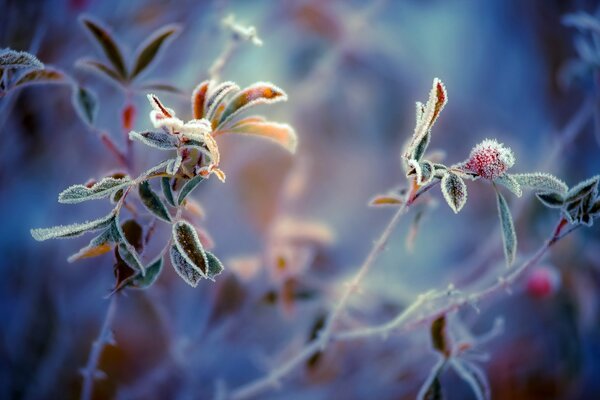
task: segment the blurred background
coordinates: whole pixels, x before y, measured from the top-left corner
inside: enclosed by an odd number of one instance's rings
[[[563,25],[564,14],[599,11],[597,1],[450,0],[362,1],[187,1],[1,0],[0,46],[32,52],[45,64],[60,69],[97,94],[100,108],[94,129],[83,123],[72,106],[70,85],[29,86],[0,99],[0,399],[71,399],[80,396],[81,372],[106,313],[108,293],[114,285],[113,253],[69,264],[65,259],[87,243],[90,237],[36,243],[28,230],[105,216],[110,206],[106,200],[67,205],[56,203],[58,191],[120,169],[99,138],[95,129],[107,132],[120,147],[125,145],[120,113],[130,100],[137,110],[133,129],[150,129],[149,106],[142,91],[128,98],[111,83],[74,65],[83,56],[102,57],[77,19],[84,12],[110,27],[128,56],[151,33],[167,23],[180,23],[184,30],[162,52],[145,79],[170,83],[183,92],[162,94],[160,99],[185,119],[190,118],[189,96],[230,41],[232,33],[220,22],[231,13],[239,24],[255,26],[264,46],[240,43],[222,70],[221,77],[245,86],[257,81],[271,81],[288,92],[289,102],[258,110],[273,120],[293,124],[300,140],[295,157],[271,143],[244,137],[219,138],[226,183],[209,179],[192,195],[207,215],[194,221],[210,234],[227,271],[214,283],[205,280],[195,289],[186,285],[167,264],[156,284],[146,291],[120,293],[113,327],[114,343],[102,352],[94,399],[211,399],[217,392],[237,387],[274,369],[310,339],[394,211],[367,207],[370,198],[406,182],[398,155],[414,127],[414,102],[426,100],[434,76],[445,82],[450,100],[433,130],[431,149],[444,150],[447,164],[462,161],[477,142],[494,137],[512,148],[517,160],[512,172],[547,171],[572,184],[600,172],[600,111],[599,94],[600,34]],[[552,291],[540,293],[523,277],[510,294],[484,303],[479,313],[466,307],[459,317],[474,335],[489,330],[497,316],[504,317],[505,331],[483,347],[490,360],[478,364],[488,373],[494,399],[600,399],[600,238],[597,226],[580,230],[554,247],[539,267],[553,276]],[[465,290],[488,282],[504,268],[494,191],[482,182],[469,182],[469,204],[457,216],[445,205],[438,189],[432,190],[427,206],[408,214],[345,315],[345,326],[364,326],[388,321],[420,292],[450,284]],[[335,344],[294,371],[280,388],[257,396],[266,399],[413,399],[435,361],[426,326],[393,337]],[[558,216],[527,194],[520,199],[506,194],[516,219],[520,260],[536,250],[548,236]],[[469,387],[450,371],[441,380],[449,399],[472,399]],[[161,153],[135,143],[134,171],[138,173],[162,160]],[[161,226],[147,254],[156,254],[167,239],[168,229]],[[280,274],[272,260],[284,253],[290,270]]]

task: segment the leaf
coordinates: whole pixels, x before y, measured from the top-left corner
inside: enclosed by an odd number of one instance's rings
[[[124,243],[119,243],[118,250],[119,254],[125,263],[131,268],[135,271],[138,271],[145,275],[145,269],[143,264],[140,259],[139,255],[133,249],[133,248],[128,246]]]
[[[116,191],[131,184],[131,179],[127,176],[120,178],[107,177],[90,186],[80,184],[71,186],[59,194],[58,199],[58,203],[68,204],[81,203],[79,202],[104,198],[109,196]]]
[[[511,175],[505,173],[494,180],[494,182],[502,185],[508,189],[514,194],[518,197],[522,197],[522,191],[520,185],[515,178]]]
[[[258,121],[253,119],[249,121],[242,120],[228,128],[222,131],[217,131],[214,136],[229,133],[247,135],[257,136],[265,138],[279,144],[292,153],[295,152],[297,145],[297,137],[294,130],[290,125],[272,122]]]
[[[206,80],[199,84],[194,90],[192,96],[192,112],[194,119],[202,119],[205,114],[205,99],[207,94],[208,88],[211,83],[211,81]]]
[[[600,198],[599,198],[595,200],[595,201],[591,206],[588,213],[595,216],[600,215]]]
[[[415,146],[410,158],[415,160],[420,162],[425,153],[427,149],[430,142],[431,136],[431,135],[430,131],[427,131],[427,132],[419,141]]]
[[[169,161],[169,162],[166,167],[166,173],[170,175],[176,175],[179,170],[181,166],[182,160],[182,156],[181,154],[177,154],[176,158]]]
[[[98,108],[98,101],[97,97],[94,93],[83,87],[79,86],[74,88],[72,102],[75,108],[81,119],[87,123],[87,124],[92,125],[96,117]]]
[[[218,121],[212,121],[215,114],[217,110],[225,98],[231,93],[239,91],[241,89],[233,82],[229,81],[218,84],[215,88],[210,87],[206,98],[204,102],[204,118],[205,118],[211,121],[213,127],[215,127]],[[220,112],[223,112],[224,106],[223,106]]]
[[[399,205],[403,203],[403,199],[400,197],[393,194],[381,194],[373,197],[369,202],[369,206],[394,206]]]
[[[417,183],[420,185],[425,185],[429,183],[430,183],[434,176],[434,168],[433,164],[429,161],[425,160],[420,162],[419,165],[420,176],[417,177]]]
[[[457,373],[471,388],[477,400],[487,400],[491,399],[491,392],[489,383],[485,374],[480,368],[469,362],[458,358],[454,358],[451,363]]]
[[[451,209],[457,214],[465,204],[467,199],[467,189],[465,183],[459,176],[452,172],[448,172],[443,176],[441,183],[441,189],[444,197]]]
[[[170,205],[174,207],[175,206],[175,202],[172,189],[171,188],[170,178],[166,177],[162,177],[164,178],[161,178],[161,186],[163,194],[163,195],[169,204]]]
[[[100,46],[104,53],[115,69],[118,74],[123,80],[127,80],[127,72],[124,60],[122,54],[116,41],[110,31],[88,17],[81,17],[80,20],[84,27],[90,32],[92,36]]]
[[[548,193],[546,192],[566,193],[568,189],[567,185],[559,179],[549,174],[536,172],[538,173],[515,174],[511,174],[512,178],[522,187],[532,188],[534,191]]]
[[[537,193],[536,196],[545,206],[552,208],[562,208],[564,204],[564,200],[562,195],[558,193],[554,192],[550,192],[548,193]]]
[[[167,222],[171,222],[171,217],[166,207],[160,198],[152,189],[148,181],[144,181],[139,184],[138,190],[140,198],[143,204],[147,209],[149,211],[157,217]]]
[[[258,82],[242,90],[229,101],[219,120],[218,126],[223,126],[236,115],[258,104],[269,104],[287,100],[287,96],[284,91],[271,83],[263,82]]]
[[[146,272],[145,275],[137,274],[131,278],[129,285],[133,288],[140,289],[145,289],[153,285],[156,280],[160,274],[162,270],[163,266],[163,254],[161,253],[155,260],[145,267]]]
[[[207,273],[206,274],[207,278],[213,281],[215,277],[221,274],[224,268],[220,260],[212,253],[208,251],[205,251],[206,256],[208,263]]]
[[[208,269],[208,260],[195,228],[188,222],[184,220],[181,220],[173,224],[172,234],[175,245],[185,260],[201,273],[203,277],[206,277]]]
[[[19,78],[12,88],[28,86],[26,85],[40,84],[65,83],[65,75],[61,72],[57,70],[51,69],[45,69],[43,70],[36,70],[28,72]]]
[[[119,239],[119,235],[115,227],[114,222],[108,226],[108,228],[99,235],[91,240],[87,246],[81,249],[75,254],[72,255],[66,260],[70,263],[82,259],[96,257],[109,252],[112,248],[111,244],[116,243]]]
[[[407,155],[410,160],[411,155],[422,156],[425,151],[428,144],[429,140],[426,136],[430,135],[430,131],[434,123],[447,102],[447,93],[444,85],[438,78],[434,78],[432,88],[430,92],[428,100],[424,107],[421,103],[417,103],[417,119],[412,138],[407,150]],[[418,146],[422,148],[417,150]]]
[[[581,182],[576,185],[569,190],[565,197],[565,203],[568,203],[579,200],[583,198],[591,193],[595,193],[598,187],[598,183],[600,179],[600,176],[596,176]]]
[[[140,46],[136,52],[136,56],[134,66],[130,78],[132,80],[145,70],[155,58],[161,48],[167,39],[180,31],[180,26],[175,24],[174,24],[163,27],[155,32]]]
[[[109,78],[110,81],[118,83],[120,85],[122,85],[124,81],[122,76],[121,76],[114,70],[110,67],[99,61],[94,60],[90,59],[81,59],[76,62],[76,66],[89,70],[97,74],[102,77]]]
[[[34,55],[27,52],[13,50],[9,48],[5,48],[0,50],[0,69],[35,69],[39,70],[44,69],[44,64],[37,59]]]
[[[171,263],[173,267],[179,276],[187,283],[192,287],[196,287],[201,279],[205,276],[201,273],[198,269],[188,262],[182,254],[175,245],[172,245],[170,249],[170,257]]]
[[[516,234],[510,210],[504,197],[499,191],[496,191],[497,195],[497,202],[499,215],[503,237],[504,252],[507,265],[509,268],[513,263],[515,258],[517,242]]]
[[[144,85],[140,87],[141,90],[146,92],[151,91],[157,91],[170,93],[177,94],[182,94],[183,92],[182,90],[172,85],[166,83],[158,82],[153,82]]]
[[[164,131],[152,132],[154,131],[147,131],[139,133],[132,130],[129,134],[129,139],[139,141],[151,147],[162,150],[172,150],[177,148],[179,144],[179,140],[176,136]]]
[[[50,228],[44,228],[32,229],[30,232],[33,238],[38,241],[43,241],[56,238],[67,238],[76,237],[90,231],[97,231],[110,225],[113,221],[115,217],[115,212],[114,209],[111,213],[104,217],[83,223],[77,223],[69,225],[52,227]]]
[[[434,320],[431,326],[430,331],[432,343],[433,348],[439,352],[447,358],[450,354],[451,351],[446,329],[446,320],[445,315],[443,315]]]
[[[187,181],[186,182],[182,187],[179,192],[178,198],[177,200],[177,204],[181,205],[185,199],[204,179],[205,178],[200,175],[198,175],[193,178]]]

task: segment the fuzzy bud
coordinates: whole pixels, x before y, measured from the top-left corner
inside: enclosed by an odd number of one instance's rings
[[[511,149],[492,139],[487,139],[474,147],[471,152],[469,158],[464,164],[464,168],[469,171],[474,173],[483,178],[491,180],[495,179],[504,174],[508,169],[514,165],[515,158]]]

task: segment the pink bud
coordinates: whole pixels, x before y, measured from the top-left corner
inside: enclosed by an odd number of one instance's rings
[[[554,267],[548,266],[537,266],[532,270],[528,276],[526,286],[527,293],[534,298],[541,299],[545,298],[555,293],[560,286],[560,278],[559,274]]]
[[[466,170],[475,173],[483,178],[493,180],[504,174],[508,169],[514,165],[515,159],[511,149],[494,140],[487,139],[474,147],[471,152],[469,157],[464,166]]]

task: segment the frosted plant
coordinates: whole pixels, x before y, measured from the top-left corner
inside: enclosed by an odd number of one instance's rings
[[[35,84],[68,83],[69,78],[62,72],[54,68],[45,66],[39,59],[32,54],[24,51],[18,51],[8,48],[0,49],[0,99],[11,92]]]
[[[150,147],[175,153],[173,158],[169,158],[134,178],[122,173],[112,175],[81,185],[71,186],[59,194],[58,202],[70,204],[110,197],[115,206],[108,215],[89,222],[32,230],[31,234],[37,240],[74,237],[93,231],[101,232],[87,246],[71,257],[69,261],[98,256],[114,249],[117,260],[115,291],[127,287],[146,288],[156,280],[162,268],[164,255],[168,253],[173,267],[183,280],[195,288],[203,278],[213,280],[223,269],[223,265],[211,252],[205,249],[197,229],[182,216],[188,205],[188,196],[202,182],[214,173],[220,180],[225,181],[225,174],[219,169],[220,157],[215,137],[227,133],[247,134],[268,138],[279,143],[288,150],[293,152],[296,145],[296,135],[289,125],[270,122],[258,116],[240,118],[241,113],[255,105],[286,100],[287,96],[282,90],[269,83],[257,83],[241,91],[233,82],[218,83],[206,80],[197,87],[192,98],[192,110],[194,119],[184,123],[153,94],[147,95],[151,105],[150,120],[157,130],[141,132],[130,131],[130,137]],[[151,262],[144,262],[140,253],[144,245],[141,225],[134,220],[121,222],[123,208],[136,187],[140,202],[150,214],[158,220],[172,225],[172,234],[163,251]],[[151,185],[151,180],[160,180],[159,193]]]

